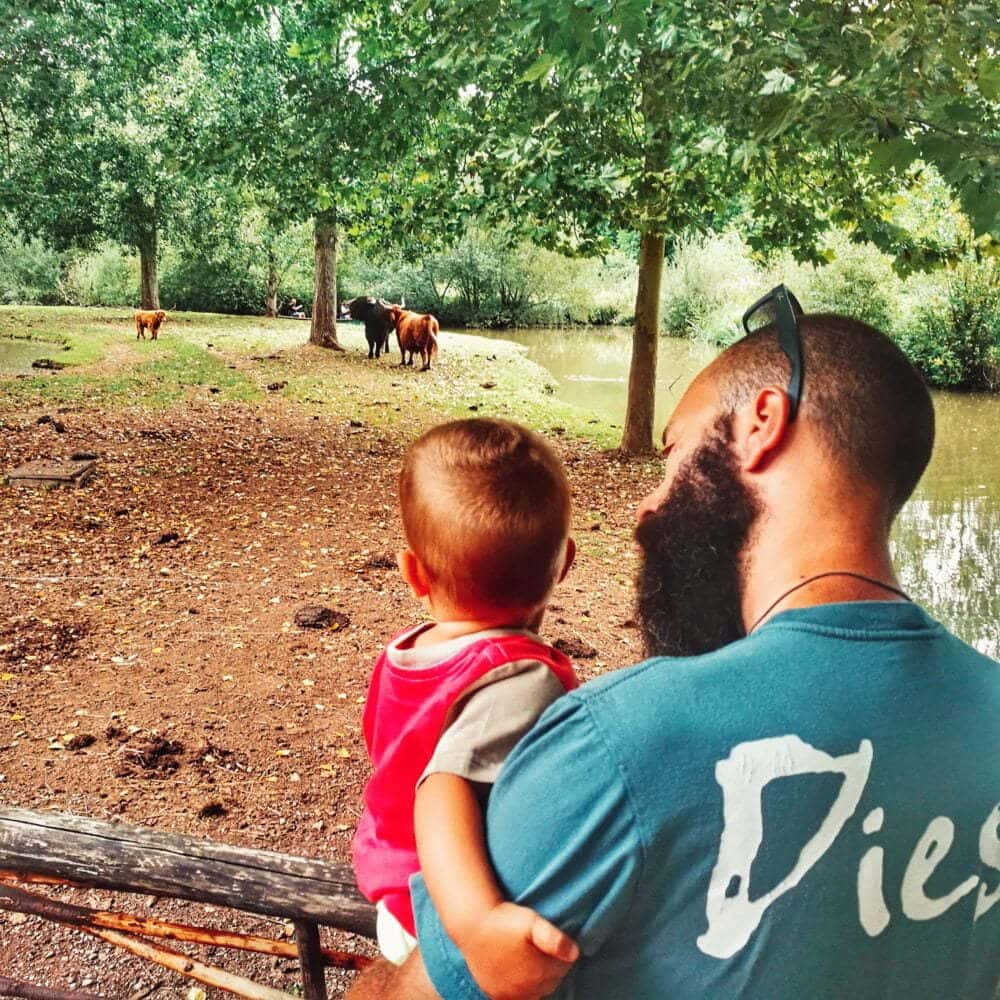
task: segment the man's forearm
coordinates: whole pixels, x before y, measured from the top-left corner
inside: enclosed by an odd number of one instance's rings
[[[347,1000],[441,1000],[428,978],[418,951],[413,954],[402,967],[398,967],[384,960],[380,960],[375,963],[361,975],[347,994]]]

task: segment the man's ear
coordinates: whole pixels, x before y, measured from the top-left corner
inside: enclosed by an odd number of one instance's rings
[[[734,448],[744,472],[762,472],[787,440],[790,426],[790,401],[784,390],[774,386],[768,386],[759,391],[750,405],[742,408],[737,414],[733,424]]]
[[[557,582],[562,582],[567,576],[575,561],[576,551],[576,546],[575,541],[570,535],[566,541],[564,560]]]
[[[430,591],[430,576],[417,555],[410,549],[406,549],[397,553],[397,565],[404,580],[410,588],[415,597],[422,599],[428,596]]]

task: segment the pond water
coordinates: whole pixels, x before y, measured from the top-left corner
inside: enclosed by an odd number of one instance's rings
[[[0,376],[33,373],[31,366],[33,361],[46,356],[53,357],[62,349],[61,345],[34,341],[12,339],[0,337]]]
[[[1000,657],[1000,396],[936,392],[934,396],[937,419],[937,436],[933,459],[916,492],[899,517],[892,539],[903,588],[966,641],[994,657]],[[554,375],[559,399],[584,407],[620,426],[623,420],[632,334],[627,330],[535,330],[473,331],[484,336],[513,341],[526,347],[529,357]],[[695,374],[714,356],[714,348],[680,339],[660,338],[657,411],[657,431]]]

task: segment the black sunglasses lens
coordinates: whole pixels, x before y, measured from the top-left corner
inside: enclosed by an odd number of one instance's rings
[[[745,328],[749,333],[777,322],[775,299],[769,297],[767,300],[757,305],[746,314],[744,321]]]

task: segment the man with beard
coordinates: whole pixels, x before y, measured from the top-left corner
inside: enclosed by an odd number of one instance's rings
[[[532,994],[604,1000],[701,1000],[705,998],[978,998],[994,1000],[1000,975],[1000,665],[963,644],[907,597],[893,573],[889,529],[931,457],[933,406],[920,376],[887,337],[862,323],[834,315],[796,316],[788,312],[721,354],[690,386],[664,431],[664,479],[640,507],[637,537],[643,557],[638,590],[639,618],[650,657],[646,662],[595,680],[556,702],[510,756],[490,798],[486,827],[492,860],[509,897],[539,912],[578,941],[580,961],[558,965]],[[416,879],[414,890],[420,953],[400,970],[378,967],[358,983],[352,997],[482,998]]]

